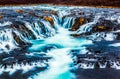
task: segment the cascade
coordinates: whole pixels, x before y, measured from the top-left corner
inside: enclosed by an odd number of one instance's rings
[[[26,78],[24,79],[76,79],[76,74],[70,72],[80,68],[83,69],[92,69],[99,68],[97,69],[105,68],[109,68],[120,69],[119,63],[117,60],[119,55],[116,52],[120,52],[116,46],[117,45],[118,47],[120,37],[119,36],[119,29],[120,23],[119,25],[119,20],[120,19],[115,16],[119,16],[119,9],[110,9],[95,8],[71,6],[72,7],[64,6],[58,6],[42,5],[38,5],[40,6],[17,7],[8,7],[10,8],[2,7],[0,11],[4,12],[8,12],[4,15],[3,19],[0,19],[0,74],[0,78],[6,74],[10,76],[10,79],[11,79],[15,78],[16,74],[20,75],[24,75],[19,78],[20,79],[24,77]],[[116,12],[114,19],[110,19],[112,12],[110,13],[109,11],[113,11],[114,10],[114,14]],[[109,48],[112,48],[109,46],[113,46],[113,50]],[[110,64],[114,64],[111,67]],[[105,59],[106,57],[107,61],[103,59]],[[104,13],[108,12],[108,14]],[[115,55],[114,54],[115,51]]]

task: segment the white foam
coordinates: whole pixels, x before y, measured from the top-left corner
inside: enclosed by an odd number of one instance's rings
[[[11,25],[13,23],[9,21],[1,23],[0,22],[0,26],[4,26]]]
[[[9,75],[11,75],[18,70],[23,70],[22,74],[23,73],[24,73],[35,68],[36,67],[46,67],[46,64],[41,62],[33,62],[32,65],[26,64],[27,65],[21,64],[22,65],[18,64],[14,64],[12,69],[11,66],[7,66],[6,70],[4,67],[0,68],[0,74],[4,73],[5,72],[9,72]]]
[[[108,46],[112,46],[116,47],[120,46],[120,43],[113,43],[115,44],[111,44]]]
[[[51,55],[54,59],[49,62],[50,66],[50,69],[46,70],[47,71],[42,72],[36,76],[32,77],[35,79],[43,78],[44,79],[58,79],[63,78],[62,75],[63,74],[67,73],[70,74],[65,76],[69,77],[67,78],[71,77],[70,73],[71,74],[69,71],[70,67],[69,69],[69,64],[72,63],[72,59],[71,58],[68,54],[68,50],[70,49],[55,49],[57,50],[53,50],[49,52],[48,51],[49,55]]]
[[[109,41],[111,41],[115,39],[116,37],[117,36],[112,33],[107,33],[105,39]]]

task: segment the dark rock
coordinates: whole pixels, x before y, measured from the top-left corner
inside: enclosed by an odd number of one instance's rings
[[[28,44],[23,41],[23,39],[22,41],[18,35],[17,37],[17,34],[13,32],[12,33],[13,37],[16,42],[20,45],[25,46],[23,45],[27,45]]]
[[[107,60],[106,68],[111,68],[110,62],[108,61]]]
[[[94,65],[95,70],[96,69],[100,68],[99,63],[97,61]]]
[[[120,71],[115,69],[84,69],[78,68],[80,69],[77,69],[73,71],[76,75],[75,74],[76,78],[77,79],[119,79],[120,75]]]
[[[4,58],[2,61],[2,65],[12,65],[16,63],[16,59],[15,61],[14,57],[7,57],[9,58]]]
[[[114,30],[114,29],[117,25],[117,24],[109,20],[107,20],[104,18],[100,18],[93,28],[92,29],[91,31],[93,32],[97,32],[108,31],[106,32],[110,31]]]
[[[75,31],[80,28],[81,25],[85,24],[85,18],[81,17],[80,18],[76,18],[75,21],[75,22],[71,28],[71,31]]]
[[[27,37],[31,37],[32,39],[36,39],[36,38],[33,32],[27,28],[23,22],[19,21],[13,21],[11,26],[9,26],[13,29],[17,29],[17,32],[18,30],[21,34],[25,34],[26,32],[26,35],[30,35]]]
[[[5,46],[9,51],[10,47],[9,45],[8,45]]]
[[[86,46],[86,50],[88,50],[88,53],[84,54],[80,54],[79,52],[74,53],[76,54],[72,53],[73,57],[75,56],[75,58],[73,58],[73,60],[76,66],[77,65],[80,63],[81,65],[84,64],[87,66],[91,64],[90,63],[94,64],[94,69],[98,69],[101,68],[100,65],[103,66],[107,65],[106,66],[105,69],[109,69],[114,68],[112,63],[115,63],[118,67],[119,65],[120,64],[116,62],[120,61],[119,58],[120,58],[120,54],[119,51],[120,53],[119,47],[111,47],[108,45],[114,43],[112,44],[120,42],[118,41],[99,41],[101,42],[96,42],[92,45],[88,45]],[[82,68],[82,66],[79,67]],[[106,63],[108,64],[105,64]]]

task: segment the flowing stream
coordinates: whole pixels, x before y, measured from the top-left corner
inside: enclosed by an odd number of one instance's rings
[[[52,61],[51,59],[49,63],[50,67],[46,70],[42,72],[38,73],[39,74],[32,77],[34,79],[41,79],[39,78],[46,79],[73,79],[75,78],[74,74],[69,71],[73,68],[71,67],[73,63],[70,53],[71,48],[72,49],[82,48],[81,49],[85,48],[81,46],[87,44],[92,44],[92,41],[81,38],[80,39],[76,39],[72,37],[68,34],[70,34],[70,30],[69,32],[68,29],[63,28],[59,26],[58,27],[58,34],[55,35],[55,36],[47,38],[48,39],[44,39],[44,42],[43,40],[41,44],[41,41],[40,44],[37,42],[42,40],[37,40],[38,41],[34,40],[33,42],[33,46],[28,50],[40,50],[40,49],[44,44],[44,46],[46,45],[50,45],[50,44],[54,46],[58,46],[56,48],[49,51],[48,52],[47,54],[53,57]]]
[[[88,45],[95,44],[96,41],[113,41],[117,39],[120,39],[119,34],[120,36],[120,13],[120,9],[116,9],[98,8],[87,7],[69,6],[59,6],[47,5],[43,4],[45,5],[30,6],[2,7],[0,9],[0,42],[0,79],[4,79],[6,72],[9,77],[5,79],[14,79],[18,73],[20,74],[20,78],[18,79],[77,79],[73,73],[70,71],[73,69],[77,66],[75,62],[75,58],[72,57],[73,53],[70,51],[74,50],[78,50],[77,53],[82,55],[83,54],[85,55],[90,52],[93,56],[92,58],[94,58],[94,51],[91,52],[87,47]],[[87,69],[87,65],[87,64],[82,63],[83,69]],[[88,60],[86,56],[83,59],[89,62],[90,58]],[[96,52],[98,53],[101,52],[101,49],[97,48],[100,49]],[[92,68],[93,69],[94,67],[90,65],[88,68]],[[112,44],[108,46],[113,46],[117,44]],[[95,59],[91,59],[96,62]],[[101,45],[99,47],[102,48]],[[102,57],[101,55],[100,53],[100,57]],[[26,78],[22,77],[26,76]],[[119,46],[119,42],[118,45],[116,46]]]

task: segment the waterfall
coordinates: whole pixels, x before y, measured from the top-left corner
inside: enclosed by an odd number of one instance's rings
[[[98,21],[101,17],[103,15],[99,14],[96,14],[95,18],[94,18],[93,22],[90,22],[85,24],[81,26],[80,27],[76,32],[78,34],[89,32],[90,32],[93,27]]]
[[[0,47],[1,52],[0,50],[1,54],[3,51],[8,52],[10,51],[8,50],[11,50],[17,47],[15,46],[14,42],[15,42],[12,36],[12,30],[11,29],[7,29],[5,30],[1,30],[0,33],[1,33],[0,36],[0,45],[1,49]]]
[[[47,52],[54,58],[53,60],[49,62],[50,66],[50,68],[46,71],[39,73],[38,76],[34,76],[34,79],[40,79],[38,78],[49,79],[47,78],[52,79],[71,79],[73,76],[74,78],[73,74],[70,73],[69,68],[69,64],[73,63],[72,62],[71,58],[70,57],[69,55],[68,57],[68,51],[67,53],[68,49],[57,49],[55,50]]]
[[[104,40],[109,41],[113,41],[117,38],[120,39],[119,34],[119,22],[119,17],[117,18],[111,17],[112,14],[105,15],[103,11],[108,11],[114,9],[109,9],[82,7],[77,7],[70,6],[72,7],[64,6],[39,5],[41,6],[17,7],[4,7],[0,9],[1,13],[2,11],[3,13],[3,18],[0,19],[0,63],[1,68],[0,71],[0,76],[6,74],[6,71],[10,77],[14,75],[16,77],[16,73],[21,75],[26,76],[26,79],[76,79],[75,74],[71,72],[71,70],[76,68],[81,64],[75,65],[75,59],[77,60],[77,55],[74,59],[73,54],[79,54],[80,57],[84,55],[92,54],[94,55],[95,54],[87,49],[89,45],[94,48],[94,43],[95,45],[97,40],[101,41],[104,37]],[[81,68],[85,69],[94,68],[94,66],[92,65],[87,66],[87,64],[83,63]],[[107,45],[110,46],[119,46],[117,42],[114,44]],[[94,61],[94,59],[88,59],[83,57],[83,60],[87,60]],[[97,26],[101,26],[100,29],[96,28]],[[119,9],[115,9],[116,12]],[[87,35],[87,33],[91,32],[91,33]],[[98,21],[102,22],[104,23],[98,23],[100,22]],[[72,52],[77,51],[77,53]],[[93,30],[94,28],[95,26],[95,30]],[[99,53],[99,49],[97,52]],[[4,14],[5,11],[6,14]],[[108,18],[105,17],[107,16]]]
[[[66,28],[70,29],[74,22],[75,18],[71,17],[65,17],[65,19],[63,21],[63,27]]]
[[[48,22],[44,20],[37,21],[33,21],[31,24],[31,22],[23,21],[4,22],[3,25],[1,22],[1,27],[0,31],[1,31],[0,38],[1,42],[0,40],[1,44],[0,42],[1,48],[1,50],[7,50],[11,51],[12,49],[17,48],[17,46],[21,45],[25,45],[30,42],[30,40],[38,39],[42,39],[44,38],[53,36],[56,32],[57,24],[58,19],[56,20],[55,20],[56,18],[57,17],[53,17],[55,21],[54,22],[55,22],[54,26],[56,27],[54,29],[53,26]],[[10,49],[6,49],[6,45],[10,47]]]
[[[69,71],[71,70],[70,65],[74,64],[73,63],[73,61],[71,59],[70,50],[74,48],[78,47],[82,49],[83,49],[85,48],[80,46],[87,44],[92,44],[92,41],[83,39],[80,40],[74,39],[69,35],[70,33],[70,31],[67,31],[69,30],[62,27],[61,28],[61,23],[60,26],[59,24],[56,25],[59,25],[58,27],[58,33],[51,37],[49,37],[45,39],[39,43],[38,44],[38,40],[31,42],[33,43],[32,47],[29,48],[29,50],[40,51],[41,48],[43,51],[43,47],[50,45],[56,46],[55,47],[55,48],[48,51],[47,50],[47,54],[53,57],[53,59],[49,61],[49,65],[50,65],[48,69],[42,72],[38,73],[38,75],[36,76],[29,77],[29,79],[33,78],[34,79],[40,79],[38,78],[49,79],[47,78],[52,79],[70,79],[74,78],[74,74]]]

